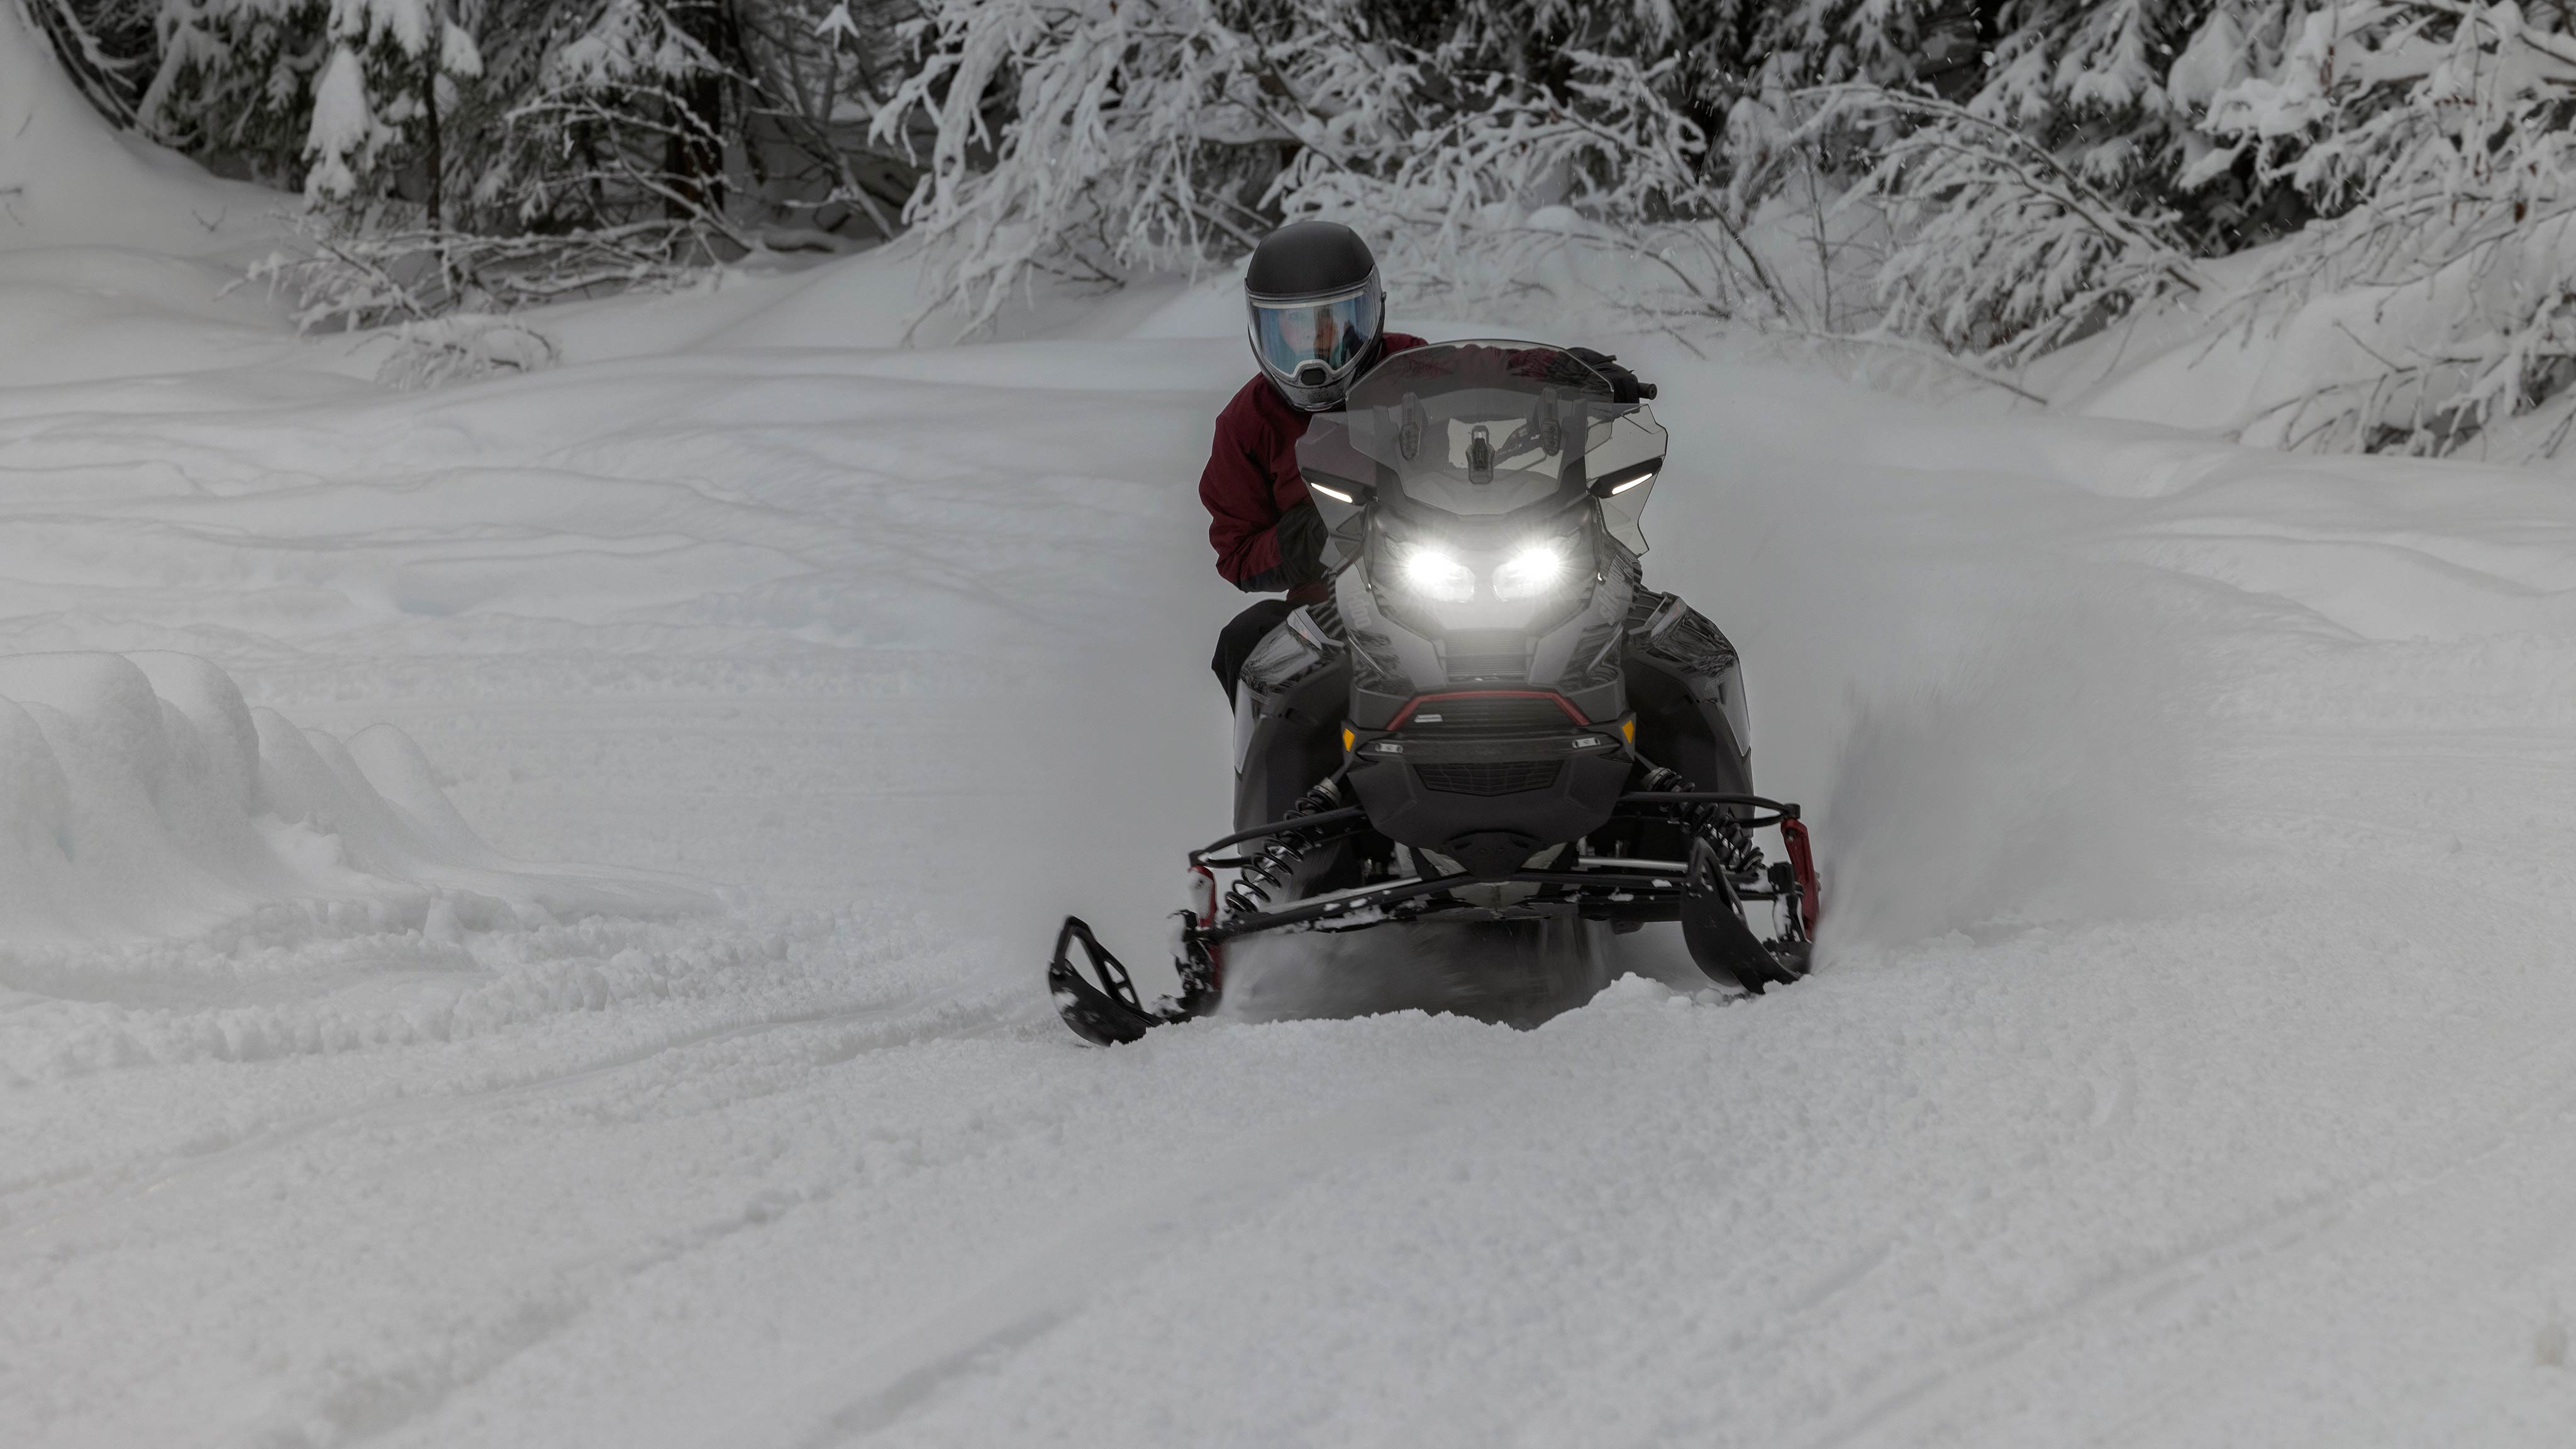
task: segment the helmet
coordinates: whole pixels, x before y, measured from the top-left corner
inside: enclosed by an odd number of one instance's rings
[[[1250,343],[1264,374],[1290,404],[1309,413],[1339,406],[1356,374],[1376,355],[1382,331],[1383,296],[1375,261],[1367,245],[1347,226],[1310,219],[1272,231],[1252,253],[1245,280]]]

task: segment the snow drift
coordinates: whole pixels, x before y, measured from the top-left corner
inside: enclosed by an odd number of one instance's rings
[[[379,724],[345,740],[300,728],[272,710],[251,710],[231,678],[209,661],[177,653],[53,653],[0,658],[0,936],[14,947],[202,932],[276,902],[361,905],[369,923],[452,935],[460,929],[539,925],[566,914],[660,915],[713,903],[689,888],[637,875],[564,867],[534,869],[503,859],[457,814],[416,745],[397,729]]]
[[[158,146],[119,134],[101,118],[62,75],[44,38],[30,29],[15,3],[0,4],[0,252],[39,247],[103,245],[191,258],[225,252],[274,228],[277,193],[214,178],[193,163]]]

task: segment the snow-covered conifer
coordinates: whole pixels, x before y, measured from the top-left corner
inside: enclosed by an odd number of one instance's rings
[[[1338,0],[1272,5],[1235,0],[935,0],[917,33],[925,59],[879,114],[881,138],[924,121],[926,174],[908,212],[934,247],[933,289],[986,319],[1029,277],[1041,273],[1106,284],[1140,268],[1187,266],[1240,253],[1285,215],[1336,215],[1389,244],[1390,272],[1415,289],[1526,285],[1532,256],[1590,242],[1669,267],[1673,249],[1645,244],[1659,226],[1726,233],[1724,175],[1710,132],[1753,73],[1763,8],[1730,4],[1683,9],[1649,0],[1584,7],[1499,0],[1421,9]],[[1739,279],[1747,258],[1721,244],[1710,252],[1724,276],[1702,274],[1693,286]]]
[[[2328,309],[2352,356],[2272,419],[2268,434],[2289,445],[2449,451],[2481,436],[2495,421],[2551,404],[2561,416],[2538,446],[2551,451],[2568,432],[2567,390],[2576,373],[2576,42],[2563,11],[2460,0],[2394,0],[2281,15],[2277,46],[2212,95],[2205,128],[2224,145],[2199,170],[2244,164],[2297,189],[2328,218],[2307,230],[2241,298],[2239,312],[2287,324]]]
[[[1798,92],[1800,143],[1832,152],[1886,210],[1893,237],[1876,275],[1885,328],[2005,366],[2018,365],[2150,302],[2203,288],[2190,259],[2201,250],[2200,213],[2177,202],[2177,176],[2208,148],[2192,128],[2197,109],[2168,85],[2174,64],[2212,11],[2208,0],[2036,0],[1912,19],[1913,30],[1946,38],[1900,79],[1865,77]],[[1866,6],[1842,16],[1845,26],[1866,31],[1878,18]],[[1892,55],[1892,48],[1854,43],[1852,55]]]

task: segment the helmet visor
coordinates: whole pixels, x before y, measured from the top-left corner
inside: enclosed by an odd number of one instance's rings
[[[1331,300],[1272,303],[1255,300],[1251,304],[1253,341],[1264,364],[1274,375],[1291,382],[1315,386],[1340,377],[1364,358],[1378,337],[1382,306],[1378,289],[1370,287],[1352,295]]]

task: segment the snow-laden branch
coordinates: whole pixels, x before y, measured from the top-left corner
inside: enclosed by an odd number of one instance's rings
[[[2012,369],[2150,303],[2210,289],[2173,229],[2171,215],[2111,195],[2058,153],[2017,127],[1937,96],[1857,83],[1814,88],[1800,95],[1810,110],[1797,136],[1810,145],[1858,128],[1884,135],[1865,178],[1866,193],[1885,208],[1897,240],[1876,276],[1885,332],[1924,337],[1991,368]]]
[[[2537,25],[2516,6],[2448,0],[2398,0],[2363,7],[2331,28],[2316,18],[2271,73],[2250,76],[2213,98],[2207,123],[2213,133],[2253,155],[2262,175],[2299,188],[2339,213],[2312,226],[2233,299],[2228,320],[2247,328],[2325,327],[2348,343],[2349,362],[2258,420],[2288,446],[2450,452],[2562,394],[2576,378],[2576,87],[2576,37]]]

